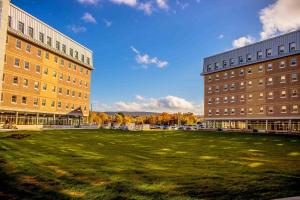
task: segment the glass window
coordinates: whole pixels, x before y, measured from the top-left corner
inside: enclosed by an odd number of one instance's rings
[[[293,81],[297,81],[298,79],[298,74],[296,73],[292,73],[291,76],[291,80]]]
[[[24,64],[24,68],[25,70],[29,70],[29,62],[25,61]]]
[[[16,48],[21,49],[21,40],[18,40],[17,38],[16,43]]]
[[[39,41],[43,43],[44,43],[44,34],[40,32],[39,35]]]
[[[27,104],[27,97],[22,97],[22,104]]]
[[[35,67],[36,73],[40,73],[40,65],[36,65],[36,69]]]
[[[56,49],[59,50],[60,50],[60,42],[56,41]]]
[[[252,55],[251,54],[247,54],[247,62],[250,62],[252,59]]]
[[[33,104],[35,107],[38,106],[38,98],[34,98],[33,103]]]
[[[33,29],[32,27],[28,27],[28,34],[32,39],[34,35],[32,34],[34,34]]]
[[[18,83],[18,77],[16,76],[14,76],[12,80],[12,83],[15,85],[19,84]]]
[[[24,34],[24,23],[19,21],[18,24],[18,30]]]
[[[292,66],[296,66],[297,64],[297,62],[296,58],[292,58],[290,62],[291,67]]]
[[[20,65],[20,59],[16,58],[15,57],[15,61],[14,65],[17,67],[21,66]]]
[[[269,63],[268,66],[267,70],[268,68],[268,71],[270,71],[272,70],[272,63]]]
[[[258,51],[257,54],[257,59],[261,59],[263,56],[263,52],[262,51]]]
[[[47,44],[48,46],[52,46],[52,38],[48,36],[47,37]]]
[[[258,69],[259,72],[263,72],[264,66],[262,65],[260,65]]]
[[[26,46],[26,52],[30,53],[31,51],[31,46],[32,45],[28,44]]]
[[[284,45],[280,45],[278,48],[278,52],[279,54],[283,54],[285,50],[285,46]]]
[[[16,95],[12,95],[11,100],[11,102],[15,104],[16,102],[17,104],[17,96]]]
[[[28,79],[24,78],[23,81],[23,85],[24,87],[28,87],[28,83],[29,83]]]
[[[286,113],[287,111],[287,106],[281,106],[281,113]]]
[[[64,44],[62,44],[62,50],[65,54],[66,52],[66,45]]]
[[[280,68],[285,68],[286,66],[286,62],[285,61],[281,61],[280,64]]]
[[[291,51],[295,51],[296,49],[296,44],[297,43],[293,42],[289,44],[289,50]]]
[[[12,25],[12,20],[11,16],[8,16],[8,25],[11,29]]]
[[[272,56],[272,49],[270,48],[266,50],[266,56],[268,57]]]

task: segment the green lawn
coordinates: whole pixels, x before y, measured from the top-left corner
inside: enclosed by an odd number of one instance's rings
[[[108,130],[58,130],[56,131],[28,132],[18,132],[32,135],[19,140],[8,137],[12,133],[0,133],[0,199],[156,199],[244,199],[269,199],[300,195],[300,137],[257,135],[230,133],[196,132],[127,132]]]

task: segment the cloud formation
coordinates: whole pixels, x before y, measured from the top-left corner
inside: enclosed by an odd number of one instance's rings
[[[86,12],[85,14],[84,12],[84,16],[83,14],[82,18],[85,22],[92,23],[96,24],[97,22],[95,18],[93,17],[91,13]]]
[[[86,27],[79,25],[70,25],[69,24],[68,29],[74,33],[75,33],[78,34],[76,33],[86,32],[87,31]]]
[[[99,0],[76,0],[80,3],[86,5],[96,5],[101,1]]]
[[[111,27],[112,25],[112,21],[105,19],[103,19],[104,24],[108,27]]]
[[[140,95],[136,95],[136,97],[135,101],[129,102],[120,101],[115,103],[112,105],[103,104],[95,102],[93,102],[94,108],[94,110],[101,111],[120,111],[143,112],[167,112],[171,113],[182,112],[186,113],[187,112],[191,112],[197,114],[202,114],[203,112],[203,102],[199,104],[196,104],[183,98],[169,95],[164,97],[158,98],[147,98]]]
[[[235,48],[237,48],[242,47],[255,42],[255,38],[251,37],[253,36],[248,35],[246,36],[244,36],[237,39],[232,42],[232,46]]]
[[[135,59],[137,63],[142,65],[144,68],[148,68],[149,65],[154,65],[159,68],[163,68],[167,66],[169,64],[168,61],[160,60],[159,58],[155,57],[151,57],[147,54],[141,54],[140,51],[135,48],[136,47],[131,46],[132,51],[136,54]]]
[[[278,1],[271,5],[265,8],[260,11],[260,20],[262,24],[262,32],[260,33],[261,39],[266,39],[277,35],[280,34],[292,31],[300,28],[300,1],[298,0],[278,0]]]
[[[109,0],[113,3],[121,5],[122,4],[129,6],[134,7],[137,5],[137,0]]]
[[[168,0],[156,0],[156,2],[159,8],[161,9],[168,10],[169,8],[167,1]]]

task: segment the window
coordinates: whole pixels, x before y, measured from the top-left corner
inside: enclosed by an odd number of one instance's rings
[[[251,54],[247,54],[247,62],[250,62],[252,59],[252,55]]]
[[[82,80],[80,80],[79,85],[82,86]]]
[[[259,99],[262,100],[264,96],[264,94],[265,93],[261,92],[259,94]]]
[[[57,63],[58,63],[58,57],[56,55],[54,58],[54,62]]]
[[[226,60],[223,61],[223,66],[224,68],[228,66],[228,61]]]
[[[269,92],[268,95],[268,99],[273,99],[273,92]]]
[[[240,85],[240,89],[243,89],[244,87],[244,82],[241,82]]]
[[[268,57],[272,56],[272,49],[270,48],[266,50],[266,56]]]
[[[35,71],[37,72],[35,73],[40,73],[40,65],[36,65]]]
[[[280,68],[285,68],[286,66],[286,62],[285,61],[281,61],[280,64]]]
[[[48,36],[47,37],[47,45],[51,47],[52,45],[52,38]]]
[[[241,115],[245,114],[245,109],[243,108],[241,108],[240,113]]]
[[[52,86],[52,92],[55,93],[56,91],[56,86]]]
[[[243,76],[244,74],[244,70],[242,68],[240,71],[240,76]]]
[[[241,56],[239,56],[239,62],[240,64],[244,62],[243,57]]]
[[[27,104],[27,97],[22,97],[22,104]]]
[[[274,109],[273,106],[269,106],[271,107],[268,107],[268,112],[269,114],[273,114],[274,113]]]
[[[46,91],[47,89],[47,84],[45,83],[43,83],[43,88],[42,86],[43,91]]]
[[[218,70],[219,68],[219,63],[217,61],[215,64],[215,70]]]
[[[292,58],[290,62],[290,66],[296,66],[297,65],[297,61],[296,58]]]
[[[219,86],[218,84],[215,89],[215,92],[219,92],[220,91]]]
[[[252,68],[249,68],[247,72],[248,74],[252,74]]]
[[[80,73],[82,73],[83,69],[82,65],[81,67],[80,65]],[[219,78],[219,74],[217,74],[218,76]]]
[[[12,83],[15,85],[19,84],[18,83],[18,77],[16,76],[14,76],[12,80]]]
[[[91,58],[87,57],[87,64],[90,65],[90,59]]]
[[[230,64],[231,66],[235,65],[235,59],[233,58],[230,59]]]
[[[228,109],[226,107],[224,110],[224,115],[227,115],[228,113]]]
[[[14,62],[15,67],[20,67],[20,60],[21,59],[15,58],[15,64]]]
[[[232,103],[235,102],[235,96],[231,96],[231,101]]]
[[[293,73],[292,72],[291,77],[292,82],[299,80],[298,79],[298,74],[297,73]]]
[[[261,59],[263,56],[263,52],[262,51],[258,51],[257,54],[257,59]]]
[[[286,76],[284,75],[282,75],[280,79],[280,83],[286,83]]]
[[[46,105],[46,99],[42,99],[42,106],[45,107]]]
[[[224,79],[227,79],[228,75],[228,73],[226,71],[224,74]]]
[[[210,75],[208,78],[208,82],[212,81],[212,77]]]
[[[17,96],[16,95],[12,95],[11,99],[11,103],[16,104],[17,102]]]
[[[26,46],[26,52],[29,53],[31,52],[31,46],[32,45],[28,44]]]
[[[230,87],[230,90],[234,90],[235,88],[235,83],[232,83]]]
[[[38,49],[37,52],[37,56],[40,57],[42,56],[42,52],[41,49]]]
[[[25,61],[24,62],[24,68],[25,70],[29,70],[29,62]]]
[[[212,87],[208,87],[208,93],[211,93],[212,91]]]
[[[215,113],[217,114],[215,115],[219,115],[220,112],[219,109],[216,109]]]
[[[58,108],[61,108],[62,106],[62,104],[59,100],[58,104]]]
[[[281,113],[287,113],[287,106],[281,106]]]
[[[228,97],[226,95],[224,98],[224,103],[227,103],[228,101]]]
[[[63,80],[63,74],[61,73],[59,77],[60,80]]]
[[[71,47],[69,51],[70,56],[74,57],[73,56],[73,49]]]
[[[32,27],[28,27],[28,34],[32,39],[33,37],[33,33],[34,35],[33,28]]]
[[[223,90],[226,91],[228,90],[228,86],[229,85],[225,84]]]
[[[252,81],[248,81],[248,86],[251,87],[252,87]]]
[[[231,110],[231,114],[234,115],[235,113],[235,109],[233,107]]]
[[[212,98],[209,98],[208,100],[208,104],[211,104],[212,102]]]
[[[53,78],[56,78],[57,76],[57,72],[55,71],[53,71]]]
[[[67,79],[67,80],[69,83],[71,79],[70,74]]]
[[[33,104],[36,108],[38,105],[38,98],[34,98],[33,103]]]
[[[297,43],[293,42],[289,44],[289,50],[291,51],[295,51],[296,49],[296,44]]]
[[[267,67],[267,70],[270,71],[272,70],[272,63],[269,63]]]
[[[56,41],[56,49],[60,51],[60,42]]]
[[[24,23],[23,23],[19,21],[18,24],[18,31],[22,32],[24,35]]]
[[[271,77],[268,78],[268,83],[266,84],[271,85],[273,84],[273,78]]]
[[[284,45],[280,45],[278,48],[278,54],[283,54],[285,50],[285,46]]]
[[[49,52],[46,52],[45,54],[45,58],[49,60]]]
[[[66,45],[64,44],[62,44],[62,49],[63,53],[66,53]]]
[[[259,79],[259,83],[258,83],[261,87],[263,84],[263,79]]]
[[[73,84],[77,83],[76,82],[76,78],[73,78]]]
[[[39,35],[39,41],[43,43],[44,43],[44,34],[40,32]]]
[[[28,87],[29,82],[28,79],[24,78],[23,81],[23,85],[24,87]]]
[[[298,105],[293,105],[292,108],[292,113],[298,113]]]
[[[216,104],[219,104],[220,102],[220,98],[218,96],[215,100]]]
[[[295,89],[293,89],[292,92],[292,97],[298,97],[298,91]]]
[[[45,68],[44,71],[44,75],[48,75],[48,68]]]
[[[82,53],[81,58],[81,60],[84,64],[85,60],[85,57]]]
[[[210,115],[212,115],[212,110],[210,108],[208,111],[209,116]]]
[[[233,78],[235,75],[235,71],[231,71],[231,77]]]
[[[261,64],[258,69],[259,72],[263,72],[264,68],[263,64],[262,66]]]
[[[252,100],[253,99],[253,95],[251,94],[248,95],[248,100]]]
[[[75,51],[75,58],[78,59],[78,51]]]
[[[280,98],[286,98],[286,91],[284,89],[282,92],[281,90],[281,94]]]
[[[252,108],[248,108],[248,114],[252,114],[253,113],[253,109]]]
[[[51,103],[51,107],[54,108],[55,106],[55,101],[52,100]]]
[[[68,97],[70,95],[70,91],[71,90],[67,89],[66,94]]]
[[[62,94],[62,90],[61,86],[58,90],[58,93],[61,94]]]
[[[39,82],[34,82],[34,89],[37,90],[39,89]]]
[[[18,40],[17,38],[16,43],[16,48],[21,49],[21,40]]]
[[[75,91],[72,91],[72,97],[75,97]]]
[[[12,25],[12,17],[10,16],[8,16],[8,25],[11,29]]]
[[[64,59],[61,59],[60,61],[60,65],[63,66],[64,66]]]
[[[259,113],[262,113],[260,114],[264,113],[264,107],[260,107]]]

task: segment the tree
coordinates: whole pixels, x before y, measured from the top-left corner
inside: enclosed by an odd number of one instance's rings
[[[122,124],[123,120],[123,119],[122,115],[118,114],[116,114],[115,117],[115,122],[118,124]]]

